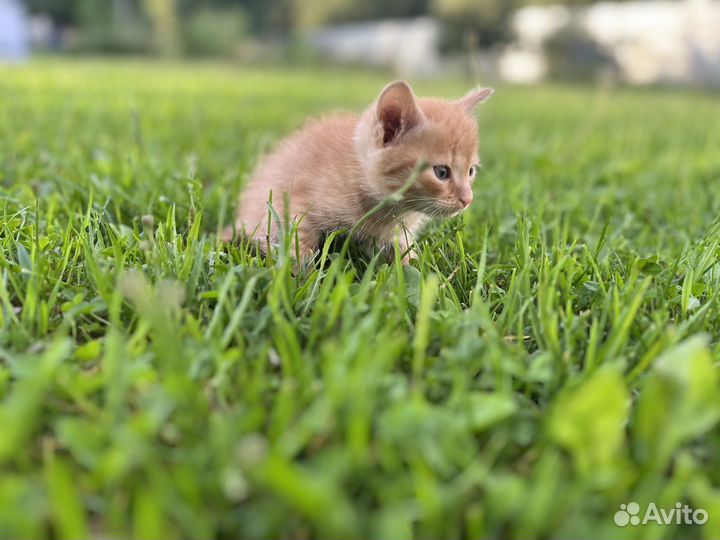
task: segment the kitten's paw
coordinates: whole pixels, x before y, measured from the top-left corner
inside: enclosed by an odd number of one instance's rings
[[[224,242],[232,242],[235,237],[234,232],[234,228],[231,226],[227,226],[222,230],[220,234],[219,239]]]

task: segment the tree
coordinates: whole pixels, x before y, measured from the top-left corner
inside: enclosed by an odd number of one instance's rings
[[[432,0],[431,7],[431,12],[443,22],[444,29],[442,46],[446,50],[457,50],[465,48],[469,45],[489,46],[499,41],[504,41],[510,38],[509,25],[509,20],[512,13],[523,3],[519,0]]]
[[[153,39],[156,51],[163,55],[174,55],[180,52],[179,25],[177,7],[175,0],[145,0],[145,10],[148,15],[152,25],[153,33]]]

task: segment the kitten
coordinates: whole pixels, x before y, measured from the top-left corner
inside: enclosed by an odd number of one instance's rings
[[[318,248],[323,235],[334,230],[353,227],[370,210],[406,184],[416,165],[424,161],[428,166],[421,171],[400,201],[388,202],[358,228],[356,238],[390,247],[396,235],[403,253],[429,217],[451,217],[463,211],[473,199],[472,186],[478,167],[478,130],[474,115],[476,106],[490,97],[492,89],[479,87],[455,102],[434,98],[416,98],[407,82],[397,81],[387,85],[373,104],[362,115],[338,114],[312,121],[280,143],[276,149],[262,160],[241,196],[235,227],[258,242],[260,247],[278,242],[278,224],[272,219],[268,240],[268,198],[272,190],[272,204],[280,217],[285,216],[284,193],[289,192],[289,217],[298,221],[299,250],[302,258],[310,258]],[[225,231],[225,239],[230,240],[234,234],[232,229]],[[406,254],[403,262],[407,263],[410,256]]]

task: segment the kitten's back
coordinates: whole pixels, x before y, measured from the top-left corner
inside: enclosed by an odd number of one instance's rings
[[[344,202],[352,203],[354,199],[348,176],[358,174],[359,168],[353,146],[353,139],[358,117],[352,114],[335,114],[309,121],[299,130],[280,142],[270,154],[262,158],[241,198],[238,216],[247,232],[258,238],[266,233],[268,195],[272,190],[273,206],[281,216],[284,210],[284,192],[290,192],[293,208],[305,208],[312,204],[316,207],[328,201],[328,208],[319,209],[321,214],[329,214],[326,219],[333,219],[333,214],[339,215],[346,211]],[[258,224],[261,234],[252,234]]]

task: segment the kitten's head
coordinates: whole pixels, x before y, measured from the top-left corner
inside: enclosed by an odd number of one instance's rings
[[[487,88],[476,88],[459,100],[451,101],[432,98],[416,98],[408,83],[397,81],[386,86],[377,99],[362,116],[356,132],[356,145],[361,163],[368,179],[367,191],[371,196],[381,199],[400,189],[407,181],[418,163],[425,161],[428,165],[405,194],[404,208],[434,216],[452,216],[464,210],[473,199],[472,185],[478,170],[478,130],[475,118],[475,107],[489,98],[494,90]]]

